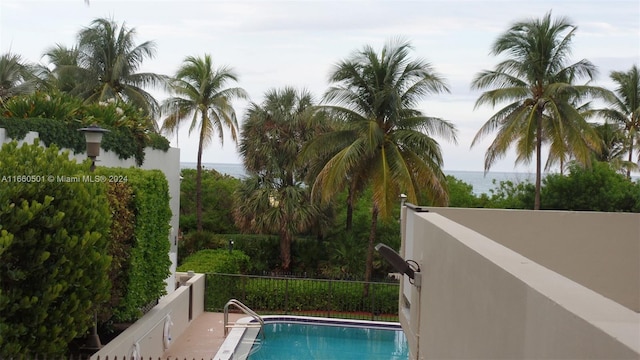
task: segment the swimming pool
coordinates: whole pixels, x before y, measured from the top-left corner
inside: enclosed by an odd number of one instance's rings
[[[276,359],[280,360],[295,359],[328,359],[361,360],[365,359],[404,360],[408,359],[408,345],[399,323],[379,322],[294,316],[263,316],[265,324],[262,335],[258,328],[233,328],[213,360],[259,360]],[[250,324],[256,321],[250,317],[239,320],[236,324]]]

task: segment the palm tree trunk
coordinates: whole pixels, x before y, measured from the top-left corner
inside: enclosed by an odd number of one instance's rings
[[[630,137],[629,146],[629,152],[628,161],[631,163],[633,163],[633,153],[634,143],[634,139],[633,135],[634,135],[632,131],[630,131],[630,134],[629,139]],[[631,171],[630,167],[627,167],[627,171],[626,175],[628,179],[631,179]]]
[[[353,201],[354,193],[353,188],[349,187],[347,200],[346,219],[346,232],[351,231],[353,224]]]
[[[370,233],[368,243],[366,263],[365,273],[365,277],[364,281],[367,282],[371,281],[372,274],[373,268],[373,258],[374,244],[377,234],[377,222],[379,210],[376,204],[374,204],[372,212],[372,216]],[[369,286],[368,282],[365,286],[363,296],[367,297],[369,293]]]
[[[202,164],[203,142],[203,137],[201,133],[199,142],[197,158],[196,186],[196,212],[197,232],[203,232],[202,219],[202,183]]]
[[[292,237],[290,233],[284,229],[281,229],[280,238],[280,247],[281,259],[282,263],[281,264],[282,270],[286,272],[289,271],[291,263],[291,247]],[[284,228],[286,225],[283,224],[282,227]]]
[[[541,152],[542,142],[542,114],[543,108],[539,106],[537,110],[536,123],[536,168],[535,191],[534,210],[539,210],[541,201],[540,197],[541,189],[541,160],[542,156]]]

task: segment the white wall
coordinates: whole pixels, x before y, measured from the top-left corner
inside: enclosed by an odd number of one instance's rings
[[[204,312],[205,274],[195,274],[173,292],[165,297],[151,310],[122,333],[103,347],[102,349],[91,356],[91,360],[100,359],[130,358],[135,359],[160,359],[166,349],[170,348],[171,342],[165,339],[165,326],[169,326],[168,332],[172,341],[179,338],[189,326],[191,322]],[[138,357],[132,356],[134,348],[136,348]],[[183,273],[177,273],[180,277],[188,275]],[[191,307],[191,318],[189,318],[189,311]]]
[[[170,206],[172,213],[170,224],[172,230],[168,238],[171,245],[169,256],[171,260],[171,269],[169,278],[166,281],[166,288],[168,295],[175,290],[176,279],[175,274],[177,263],[177,240],[179,224],[180,188],[180,149],[176,148],[171,148],[166,152],[159,150],[148,148],[145,151],[145,157],[143,165],[139,168],[148,170],[155,169],[161,170],[165,175],[168,182],[170,199]],[[124,160],[118,158],[118,154],[102,149],[97,159],[96,166],[105,167],[121,167],[126,168],[137,167],[134,158]],[[83,162],[86,158],[86,153],[76,154],[71,150],[67,149],[61,149],[61,151],[69,151],[71,159],[76,159]],[[31,143],[40,135],[36,132],[29,132],[25,138],[18,143]],[[0,147],[3,143],[13,141],[6,134],[6,130],[0,127]]]

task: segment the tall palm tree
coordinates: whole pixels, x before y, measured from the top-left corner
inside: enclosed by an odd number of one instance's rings
[[[615,96],[610,103],[610,107],[600,112],[606,119],[622,125],[627,137],[626,144],[628,156],[627,177],[630,178],[632,168],[637,169],[637,165],[633,166],[634,162],[633,156],[637,142],[640,143],[640,73],[636,64],[628,71],[614,71],[610,73],[610,77],[617,85],[615,92]],[[640,161],[640,149],[637,160]]]
[[[313,194],[326,202],[346,188],[359,189],[364,184],[373,188],[370,232],[368,241],[365,280],[370,280],[373,266],[373,248],[377,233],[377,219],[389,217],[400,193],[406,193],[410,201],[416,202],[418,193],[423,191],[429,194],[434,204],[445,205],[448,200],[445,177],[441,168],[443,162],[439,145],[432,135],[437,135],[456,142],[456,131],[453,125],[447,121],[427,116],[416,108],[426,94],[448,92],[445,80],[435,73],[431,65],[424,60],[410,58],[411,45],[407,41],[396,39],[386,43],[379,53],[368,45],[337,64],[330,75],[330,82],[334,85],[325,93],[326,108],[344,120],[343,127],[327,134],[316,137],[305,150],[305,154],[332,154],[317,177],[313,187]]]
[[[88,102],[98,102],[113,98],[122,99],[144,109],[146,113],[152,117],[159,114],[159,105],[153,96],[143,88],[147,86],[160,86],[166,80],[164,76],[152,73],[137,73],[145,59],[154,57],[156,51],[154,42],[147,41],[137,45],[134,40],[136,30],[127,28],[124,23],[120,27],[112,20],[100,18],[93,21],[90,26],[79,32],[78,39],[78,47],[79,55],[78,62],[83,81],[82,95]],[[151,130],[157,130],[154,120]]]
[[[33,67],[24,61],[20,55],[9,53],[5,53],[0,56],[0,103],[13,96],[30,93],[36,90],[37,79],[34,75],[34,71]]]
[[[320,129],[316,122],[319,117],[315,109],[311,94],[306,91],[297,91],[289,86],[279,90],[275,89],[266,92],[264,101],[260,104],[253,103],[249,106],[243,123],[239,148],[246,169],[250,177],[244,181],[236,193],[237,201],[235,212],[236,224],[244,231],[278,234],[280,238],[281,268],[286,271],[290,269],[291,261],[291,245],[295,235],[308,230],[321,213],[318,208],[310,202],[310,188],[304,182],[308,166],[297,159],[303,145],[315,136]]]
[[[586,77],[592,79],[596,73],[596,67],[585,59],[569,64],[570,44],[577,28],[565,18],[551,19],[551,13],[547,13],[544,17],[515,23],[494,42],[491,51],[493,55],[507,54],[508,58],[497,65],[494,71],[484,71],[476,75],[472,83],[472,89],[494,88],[483,93],[476,101],[475,108],[487,104],[494,106],[502,102],[509,103],[492,116],[480,129],[472,142],[472,147],[485,136],[497,130],[497,135],[485,153],[484,171],[488,171],[495,161],[505,155],[510,146],[515,143],[517,155],[516,163],[528,163],[535,153],[536,171],[534,209],[540,209],[540,198],[542,147],[544,141],[554,140],[569,139],[573,148],[589,146],[577,132],[586,128],[586,122],[570,101],[571,97],[591,91],[590,87],[581,87],[569,84],[568,80]]]
[[[161,107],[169,113],[163,122],[162,129],[170,134],[177,130],[183,121],[190,119],[189,134],[194,130],[198,130],[198,143],[196,185],[196,208],[197,230],[202,232],[202,201],[201,197],[202,167],[202,157],[204,149],[211,141],[216,131],[222,144],[224,140],[224,128],[230,129],[232,141],[236,142],[238,125],[234,108],[231,103],[232,99],[247,98],[247,93],[240,87],[226,87],[229,82],[237,82],[238,78],[233,69],[225,66],[214,68],[211,57],[207,54],[202,57],[187,56],[170,84],[170,89],[176,96],[167,99]]]

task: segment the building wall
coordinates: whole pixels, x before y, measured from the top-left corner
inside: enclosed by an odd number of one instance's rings
[[[108,359],[139,359],[135,355],[141,356],[145,359],[160,359],[165,351],[170,347],[172,341],[179,338],[186,330],[194,319],[201,315],[204,309],[205,275],[201,274],[188,275],[180,272],[177,276],[184,277],[183,286],[178,287],[175,291],[165,297],[150,311],[98,351],[91,356],[91,360]]]
[[[175,289],[176,280],[175,275],[177,263],[177,243],[179,224],[180,188],[180,150],[177,148],[171,148],[166,152],[159,150],[148,148],[145,151],[145,159],[143,165],[139,168],[148,170],[155,169],[161,170],[166,176],[168,183],[170,195],[170,206],[172,213],[172,217],[170,222],[171,230],[168,239],[171,244],[169,256],[172,264],[169,278],[166,281],[166,287],[167,293],[172,293]],[[117,154],[101,149],[100,155],[97,159],[96,166],[105,167],[121,167],[125,168],[136,167],[135,158],[125,159],[119,159]],[[37,132],[29,132],[25,138],[18,143],[32,143],[39,136]],[[72,150],[66,149],[61,149],[61,151],[69,151],[71,159],[82,161],[86,160],[86,154],[75,154]],[[6,130],[0,127],[0,146],[6,142],[12,141],[12,139],[6,136]]]
[[[537,211],[482,209],[428,208],[428,209],[476,231],[528,258],[611,299],[636,312],[640,312],[640,214],[626,213],[573,212],[559,211]]]
[[[576,282],[551,270],[471,229],[434,212],[418,212],[404,207],[402,228],[403,244],[401,252],[405,258],[418,261],[422,278],[420,287],[410,284],[406,275],[401,284],[400,319],[411,349],[410,359],[458,359],[462,358],[485,359],[560,359],[636,359],[640,357],[640,314]],[[507,228],[512,225],[504,210],[482,220],[492,222],[497,228]]]

